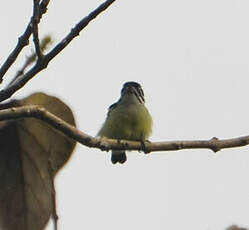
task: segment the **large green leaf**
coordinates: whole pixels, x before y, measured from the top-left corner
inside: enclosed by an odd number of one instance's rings
[[[52,200],[53,192],[53,180],[56,173],[68,160],[75,146],[75,142],[49,126],[45,122],[32,118],[26,118],[15,121],[6,121],[0,122],[0,228],[4,230],[41,230],[45,228],[53,209],[53,204]],[[33,104],[42,106],[52,113],[71,124],[75,125],[73,115],[69,107],[57,98],[41,93],[36,93],[23,100],[13,101],[7,104],[0,105],[1,109],[15,106],[19,106]]]

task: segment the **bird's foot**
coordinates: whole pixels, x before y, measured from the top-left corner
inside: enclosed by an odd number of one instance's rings
[[[146,146],[146,142],[149,143],[151,142],[148,140],[142,140],[140,141],[141,145],[141,150],[145,153],[143,154],[148,154],[151,153],[147,150]]]

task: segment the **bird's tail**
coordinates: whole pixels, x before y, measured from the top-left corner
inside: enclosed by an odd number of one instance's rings
[[[112,153],[111,160],[113,164],[116,164],[117,162],[121,164],[125,163],[127,159],[125,152],[126,151],[112,151]]]

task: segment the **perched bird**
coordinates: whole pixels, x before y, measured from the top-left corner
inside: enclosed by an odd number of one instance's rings
[[[97,136],[120,140],[127,140],[140,141],[143,143],[150,135],[152,131],[152,118],[144,104],[145,103],[144,94],[140,84],[133,82],[126,82],[123,86],[120,99],[115,103],[110,106],[108,112],[107,117],[102,127],[98,133]],[[111,160],[113,164],[117,163],[117,162],[122,164],[127,160],[126,156],[125,151],[121,150],[113,150]]]

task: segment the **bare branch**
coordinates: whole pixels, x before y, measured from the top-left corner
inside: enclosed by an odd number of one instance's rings
[[[51,0],[43,0],[40,4],[40,19],[41,17],[41,16],[47,12],[47,7],[50,1]]]
[[[140,143],[140,142],[122,140],[120,141],[104,138],[96,138],[88,135],[80,131],[74,127],[54,115],[43,108],[35,105],[30,106],[26,106],[6,109],[0,111],[0,120],[4,120],[24,118],[34,118],[39,119],[49,124],[54,128],[60,131],[69,137],[88,147],[92,147],[107,151],[115,149],[116,150],[134,150],[143,151],[146,153],[157,151],[173,151],[185,149],[209,149],[215,152],[225,148],[229,148],[240,147],[244,146],[249,145],[249,136],[245,136],[236,138],[219,140],[218,138],[213,138],[210,140],[202,140],[180,141],[153,142]]]
[[[87,16],[82,19],[75,27],[71,29],[71,31],[60,43],[55,46],[53,50],[50,51],[47,55],[47,57],[49,61],[52,59],[64,49],[76,36],[78,36],[81,31],[94,19],[101,13],[107,9],[115,0],[108,0],[103,3],[97,8],[93,11]]]
[[[30,65],[36,61],[36,56],[37,56],[35,52],[33,51],[30,55],[26,57],[26,60],[21,69],[17,72],[15,76],[10,82],[7,87],[8,88],[22,75],[23,75],[25,71]],[[44,52],[51,44],[53,42],[51,37],[49,34],[42,39],[40,46],[42,52]]]
[[[39,0],[33,0],[33,13],[32,22],[33,36],[33,40],[35,47],[36,52],[38,59],[38,63],[42,58],[43,57],[42,52],[40,46],[38,31],[39,17],[40,13],[39,12],[40,7],[39,6]]]
[[[79,22],[64,39],[51,50],[48,54],[43,56],[43,57],[40,61],[36,63],[36,65],[20,78],[8,87],[5,89],[0,91],[0,102],[5,100],[12,96],[13,94],[21,88],[39,72],[47,67],[48,63],[67,46],[73,39],[74,38],[79,35],[79,34],[89,23],[91,21],[110,6],[116,0],[108,0],[103,3],[97,8]],[[0,72],[0,78],[1,76],[1,70]]]
[[[10,54],[7,59],[4,63],[0,69],[0,83],[2,82],[3,78],[3,77],[10,67],[13,64],[20,53],[25,46],[28,45],[29,41],[28,41],[30,36],[32,33],[32,16],[27,26],[25,32],[18,38],[18,42],[16,46],[12,52]],[[42,16],[47,10],[47,5],[49,4],[49,0],[43,0],[40,4],[40,13],[39,18],[40,20]]]
[[[22,77],[14,79],[14,83],[13,81],[7,88],[0,91],[0,102],[7,99],[13,95],[17,90],[23,87],[26,83],[26,81],[30,80],[32,78],[39,72],[47,66],[41,65],[41,62],[38,63],[40,64],[36,63],[26,74],[25,73]],[[42,59],[42,63],[44,63],[44,59]]]

